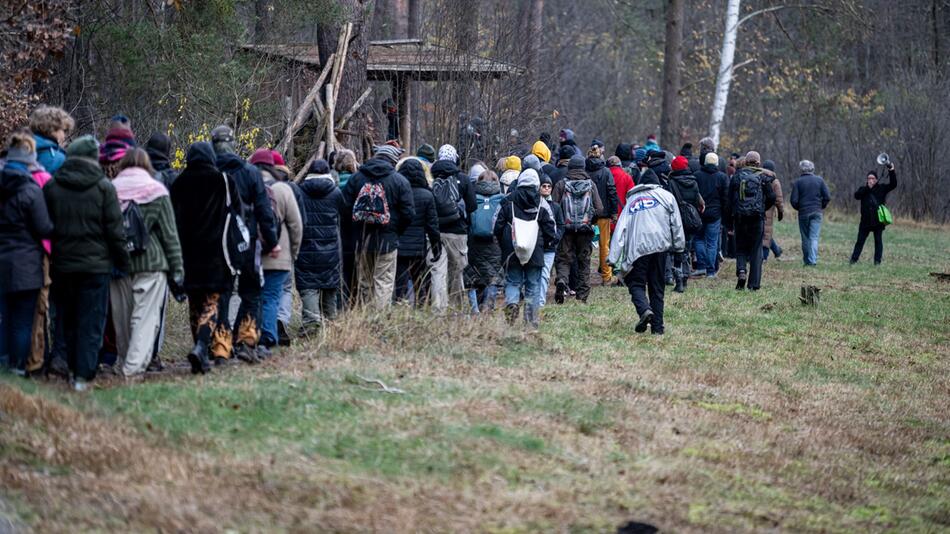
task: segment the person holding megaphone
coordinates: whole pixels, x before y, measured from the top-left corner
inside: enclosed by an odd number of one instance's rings
[[[859,230],[857,239],[849,263],[854,264],[858,262],[868,235],[874,233],[874,264],[878,265],[882,262],[883,250],[883,231],[893,220],[890,212],[886,205],[886,196],[897,187],[897,182],[895,166],[886,153],[881,153],[877,159],[877,164],[885,166],[889,179],[887,184],[879,184],[879,174],[873,170],[867,173],[866,184],[858,188],[853,197],[861,202]]]

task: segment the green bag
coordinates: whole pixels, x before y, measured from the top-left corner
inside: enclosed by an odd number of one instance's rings
[[[885,205],[881,204],[878,207],[877,214],[879,222],[885,226],[889,225],[893,223],[893,219],[892,215],[890,211]]]

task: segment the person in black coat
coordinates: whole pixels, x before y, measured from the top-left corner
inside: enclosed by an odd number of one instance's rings
[[[725,173],[719,170],[719,157],[713,152],[709,152],[704,155],[703,166],[694,175],[705,204],[705,208],[701,215],[703,223],[703,228],[695,240],[697,269],[694,273],[712,278],[716,277],[719,265],[718,256],[723,210],[728,202],[729,180]]]
[[[420,306],[428,302],[430,280],[429,265],[427,261],[427,253],[431,248],[433,264],[441,257],[442,249],[438,218],[434,197],[427,181],[422,163],[415,159],[406,159],[397,171],[407,179],[412,190],[415,213],[411,223],[401,238],[397,258],[395,302],[409,300],[410,282],[415,294],[415,305]]]
[[[475,290],[476,300],[480,313],[494,310],[497,293],[497,286],[503,281],[504,273],[502,266],[502,252],[495,236],[481,237],[469,234],[469,268],[471,285]],[[474,187],[477,197],[482,197],[487,201],[496,195],[502,194],[498,176],[492,171],[484,171],[480,176]]]
[[[330,172],[329,163],[319,158],[311,164],[304,179],[300,184],[303,219],[303,233],[300,250],[294,265],[295,282],[302,301],[302,322],[305,331],[323,326],[325,320],[336,318],[338,293],[341,286],[341,265],[340,214],[343,209],[343,195]]]
[[[233,178],[225,177],[216,167],[214,150],[208,142],[193,143],[188,149],[185,168],[172,185],[171,194],[185,271],[184,286],[189,301],[191,330],[195,344],[189,356],[193,373],[210,371],[209,358],[213,357],[217,362],[225,360],[231,356],[232,338],[224,314],[227,310],[222,301],[232,290],[233,276],[227,263],[222,245],[226,219],[229,211],[228,203],[234,204],[240,200]]]
[[[554,220],[550,212],[541,207],[542,200],[539,191],[540,181],[536,171],[527,168],[518,178],[518,187],[501,204],[494,228],[494,233],[501,246],[503,260],[507,270],[507,280],[505,292],[506,316],[511,325],[517,319],[523,288],[525,305],[524,319],[527,324],[537,329],[540,320],[537,304],[541,273],[544,263],[544,250],[557,240],[557,233]],[[515,253],[515,245],[513,237],[514,218],[524,221],[537,221],[538,227],[536,242],[530,257],[523,264]]]
[[[880,265],[883,255],[883,232],[886,226],[878,219],[878,207],[886,204],[886,196],[897,187],[896,170],[893,163],[889,163],[887,169],[889,180],[888,184],[879,184],[877,172],[873,171],[869,172],[866,179],[866,185],[859,187],[853,197],[861,202],[859,230],[857,239],[849,262],[855,264],[859,259],[868,235],[874,233],[874,265]]]
[[[16,133],[11,136],[5,164],[0,175],[0,368],[7,367],[19,375],[26,376],[26,366],[31,347],[32,327],[39,293],[45,282],[43,263],[45,253],[41,240],[50,236],[53,230],[43,193],[28,169],[36,163],[35,141],[30,133]]]

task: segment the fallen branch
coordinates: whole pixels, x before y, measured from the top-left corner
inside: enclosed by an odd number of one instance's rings
[[[387,386],[385,383],[378,379],[371,379],[364,377],[360,375],[355,375],[366,383],[380,385],[380,389],[371,388],[367,387],[360,387],[363,389],[374,391],[379,391],[387,393],[398,394],[403,394],[407,393],[404,390]]]
[[[363,104],[372,92],[372,87],[368,87],[360,97],[356,101],[350,109],[337,121],[336,126],[338,130],[344,127],[347,123]]]
[[[340,89],[350,39],[353,33],[353,23],[347,23],[341,35],[336,55],[336,63],[333,70],[333,75],[331,79],[334,88],[333,97],[333,102],[337,102]]]
[[[330,72],[334,63],[334,55],[332,53],[318,78],[293,116],[293,120],[289,122],[286,128],[281,142],[277,145],[276,150],[283,153],[290,145],[294,136],[304,125],[310,117],[312,104],[319,101],[320,91]]]

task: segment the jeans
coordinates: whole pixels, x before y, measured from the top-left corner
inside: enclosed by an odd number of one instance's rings
[[[58,314],[62,314],[62,328],[57,331],[56,336],[62,336],[66,349],[66,358],[70,370],[75,377],[89,381],[95,378],[98,366],[98,355],[103,341],[109,298],[110,274],[74,273],[58,273],[53,275],[53,284],[51,290]]]
[[[294,278],[292,270],[284,283],[283,290],[277,314],[277,320],[281,322],[286,326],[290,324],[292,317]]]
[[[695,239],[696,257],[697,269],[706,271],[707,277],[716,273],[718,266],[718,257],[721,226],[721,220],[716,219],[714,222],[705,223],[700,233]]]
[[[804,265],[809,266],[816,265],[818,260],[818,248],[820,232],[822,221],[822,214],[819,212],[799,216],[799,226],[801,237]]]
[[[261,337],[260,342],[266,347],[271,347],[277,344],[277,322],[278,312],[283,294],[285,284],[290,275],[290,271],[276,270],[265,270],[264,275],[264,285],[262,289]]]
[[[869,234],[873,232],[874,238],[874,264],[877,265],[881,263],[883,254],[883,228],[871,229],[863,228],[859,228],[858,236],[853,251],[850,262],[855,264],[859,259],[863,250],[864,245]]]
[[[648,309],[654,313],[651,323],[651,332],[661,335],[664,331],[664,318],[665,267],[667,262],[667,253],[654,253],[636,259],[623,280],[635,306],[638,316],[642,316]]]
[[[538,295],[537,304],[539,307],[543,307],[546,302],[546,296],[550,282],[551,272],[554,264],[556,252],[544,252],[544,265],[542,268],[541,273],[540,286]]]
[[[505,301],[506,305],[519,304],[521,300],[521,290],[524,286],[524,294],[525,302],[533,304],[537,302],[538,294],[541,282],[541,267],[527,266],[523,266],[517,260],[513,260],[508,264],[505,292]]]
[[[0,366],[25,372],[28,357],[30,353],[34,315],[39,289],[11,292],[0,295]]]
[[[770,242],[768,247],[763,247],[763,259],[768,259],[770,250],[774,255],[777,258],[781,256],[783,252],[782,248],[781,248],[773,237]]]
[[[748,267],[747,285],[748,289],[759,289],[761,280],[762,264],[761,246],[764,229],[764,220],[760,217],[737,218],[734,231],[736,254],[736,262],[737,276]]]

